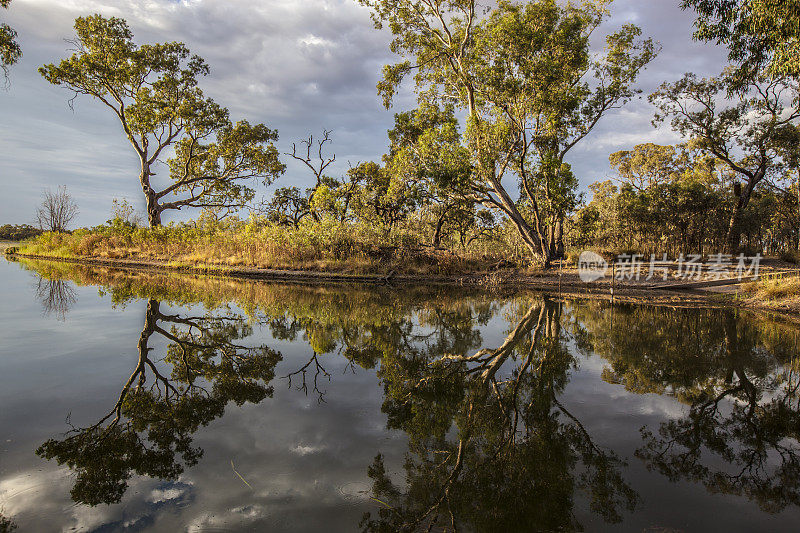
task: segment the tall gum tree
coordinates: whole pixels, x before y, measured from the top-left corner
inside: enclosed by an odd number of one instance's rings
[[[198,78],[210,72],[203,59],[190,53],[184,44],[177,42],[137,46],[133,41],[133,35],[125,20],[93,15],[76,19],[73,56],[58,63],[45,65],[38,70],[46,80],[80,94],[91,95],[113,111],[140,162],[139,180],[147,203],[148,222],[152,228],[161,225],[163,212],[168,209],[238,207],[252,199],[254,191],[246,185],[248,180],[259,179],[268,184],[282,174],[284,167],[273,144],[278,138],[277,132],[261,124],[251,125],[247,121],[231,122],[228,111],[203,95],[198,86]],[[167,148],[172,150],[173,156],[167,162],[170,183],[157,191],[151,179]]]
[[[653,122],[656,126],[668,119],[674,130],[690,140],[693,146],[716,158],[744,183],[735,186],[732,191],[734,197],[727,235],[728,251],[734,253],[739,250],[743,213],[750,203],[754,189],[767,180],[784,178],[787,165],[798,150],[797,126],[800,119],[800,93],[797,79],[785,76],[768,77],[761,75],[743,76],[742,71],[731,67],[715,78],[701,79],[690,73],[674,83],[664,83],[650,96],[650,100],[658,109]]]
[[[405,76],[413,72],[420,100],[449,102],[467,114],[466,139],[473,165],[472,189],[475,200],[506,215],[531,253],[548,266],[552,256],[541,205],[557,211],[567,205],[554,192],[573,192],[577,182],[564,161],[569,151],[593,129],[603,115],[627,102],[636,92],[631,87],[641,69],[655,56],[656,47],[651,40],[639,40],[640,29],[628,25],[608,37],[605,53],[596,57],[590,53],[589,37],[607,16],[607,1],[586,2],[580,5],[562,5],[554,0],[540,0],[519,4],[501,0],[492,8],[481,8],[475,0],[358,0],[370,8],[377,28],[388,26],[394,36],[389,48],[403,58],[399,63],[385,66],[378,88],[387,108]],[[514,199],[502,181],[513,174],[521,180],[521,203]]]
[[[715,42],[728,48],[730,61],[735,65],[738,75],[746,79],[759,75],[764,78],[800,79],[800,0],[683,0],[681,4],[682,9],[693,8],[697,13],[695,39]],[[795,131],[785,128],[782,134],[784,138],[784,159],[787,165],[794,168],[797,176],[797,200],[800,207],[800,167],[797,163],[798,158],[797,125]]]

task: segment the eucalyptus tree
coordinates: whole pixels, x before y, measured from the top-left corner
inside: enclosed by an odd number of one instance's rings
[[[612,168],[616,171],[623,182],[630,185],[639,191],[643,191],[653,186],[687,179],[700,181],[707,184],[719,182],[718,171],[718,160],[688,144],[670,145],[660,145],[652,143],[645,143],[635,146],[629,150],[624,150],[613,153],[609,156],[609,162]]]
[[[756,188],[769,178],[782,179],[785,175],[786,165],[793,159],[788,155],[798,151],[797,127],[800,120],[800,83],[797,79],[786,76],[743,75],[738,69],[727,68],[720,77],[701,79],[690,72],[675,83],[664,83],[648,98],[658,109],[653,122],[656,126],[669,119],[674,130],[692,141],[693,146],[716,158],[744,184],[736,181],[732,190],[734,197],[726,238],[728,248],[731,253],[738,251],[743,222],[742,217]]]
[[[696,23],[696,38],[709,41],[715,41],[728,47],[730,60],[739,65],[745,70],[763,70],[772,75],[789,75],[797,78],[800,73],[800,0],[683,0],[681,5],[685,9],[690,7],[695,9],[699,16]]]
[[[303,194],[301,190],[297,187],[281,187],[276,189],[271,200],[262,204],[260,210],[272,222],[293,227],[298,228],[301,221],[310,213],[308,196]]]
[[[45,65],[38,70],[48,82],[72,90],[76,98],[79,94],[89,95],[111,109],[120,122],[124,135],[132,146],[140,162],[139,179],[147,204],[147,216],[151,227],[160,226],[162,213],[166,210],[187,207],[214,208],[240,206],[252,199],[254,191],[245,184],[248,180],[259,179],[268,185],[285,170],[272,143],[278,139],[277,132],[262,124],[252,125],[246,121],[231,122],[228,110],[206,97],[198,86],[198,78],[209,74],[209,68],[202,58],[191,54],[184,44],[177,42],[137,45],[133,41],[133,35],[124,19],[93,15],[76,19],[75,28],[77,35],[72,56],[56,64]],[[166,163],[170,182],[158,191],[150,179],[168,148],[174,149],[174,154]]]
[[[308,139],[300,141],[300,147],[295,143],[292,144],[292,152],[285,154],[304,164],[312,173],[315,179],[314,185],[307,190],[306,201],[309,207],[309,212],[316,222],[320,220],[318,212],[314,208],[316,191],[331,179],[325,175],[325,171],[336,159],[335,153],[328,157],[325,153],[325,145],[333,142],[330,136],[333,131],[327,130],[323,130],[322,136],[315,142],[313,134],[309,135]]]
[[[432,214],[434,230],[431,244],[435,249],[439,247],[447,226],[454,226],[457,221],[464,219],[474,220],[475,204],[470,197],[469,180],[471,169],[468,152],[462,144],[457,119],[452,105],[442,109],[424,102],[418,109],[395,114],[395,127],[388,132],[390,141],[389,152],[383,157],[392,181],[400,182],[413,191],[421,207]]]
[[[474,168],[471,187],[474,199],[505,214],[512,222],[528,249],[548,266],[551,256],[540,205],[555,211],[563,210],[569,203],[577,181],[564,163],[567,153],[593,129],[603,115],[628,101],[635,92],[631,87],[639,72],[655,56],[655,47],[651,40],[638,41],[639,29],[629,24],[607,38],[606,53],[595,59],[590,53],[589,36],[607,16],[606,1],[562,5],[554,0],[538,0],[522,4],[500,1],[492,8],[481,8],[475,0],[358,0],[373,10],[373,19],[378,29],[385,23],[394,35],[390,48],[404,59],[397,64],[385,66],[378,88],[387,108],[405,76],[414,71],[420,101],[446,101],[467,114],[467,144]],[[532,215],[526,216],[502,181],[514,172],[522,182],[522,194]]]
[[[21,47],[17,41],[17,32],[6,23],[0,23],[0,68],[2,68],[4,76],[8,76],[8,68],[19,60],[22,55]],[[0,8],[8,9],[11,0],[0,0]]]

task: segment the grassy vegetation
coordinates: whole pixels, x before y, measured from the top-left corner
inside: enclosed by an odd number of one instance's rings
[[[755,302],[768,307],[785,309],[789,309],[800,311],[800,277],[788,275],[787,276],[773,277],[763,279],[742,285],[742,292],[751,304]]]
[[[13,247],[17,247],[18,243],[7,241],[0,240],[0,254],[4,253],[8,248]]]
[[[359,274],[392,272],[410,274],[449,275],[490,271],[502,267],[523,267],[526,263],[521,254],[514,254],[514,246],[497,239],[476,241],[464,249],[436,249],[420,244],[425,241],[411,227],[400,227],[388,231],[377,226],[327,221],[305,223],[296,228],[255,220],[247,222],[235,221],[176,224],[148,229],[124,224],[119,221],[91,229],[82,229],[69,233],[46,233],[20,245],[20,254],[66,258],[92,258],[119,259],[160,262],[174,266],[244,267],[333,272]]]

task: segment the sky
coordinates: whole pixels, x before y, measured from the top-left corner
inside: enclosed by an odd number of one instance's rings
[[[394,113],[415,108],[413,89],[409,81],[388,111],[383,107],[375,89],[383,65],[398,59],[388,49],[390,34],[374,29],[367,9],[350,0],[13,0],[9,10],[0,10],[0,20],[17,30],[24,56],[10,71],[9,88],[0,91],[0,223],[33,223],[43,189],[65,185],[81,209],[75,224],[88,227],[108,220],[113,198],[126,199],[143,213],[144,203],[138,181],[138,162],[111,110],[83,95],[69,108],[70,91],[50,85],[37,73],[37,67],[67,57],[75,17],[96,13],[127,19],[138,44],[179,40],[208,62],[212,73],[200,82],[205,93],[230,109],[232,118],[264,123],[280,132],[277,146],[281,152],[291,151],[291,144],[326,129],[333,130],[331,150],[337,156],[328,173],[337,176],[362,160],[378,160],[385,151]],[[594,37],[599,50],[604,35],[629,22],[641,26],[644,35],[660,41],[663,50],[642,75],[638,84],[644,96],[603,118],[593,133],[573,149],[568,159],[583,188],[611,176],[608,154],[645,142],[674,143],[682,140],[665,125],[655,128],[650,124],[654,110],[645,97],[664,81],[673,81],[689,70],[703,76],[717,75],[725,65],[725,51],[714,45],[692,41],[693,13],[680,10],[678,0],[617,0],[611,5],[612,15]],[[258,196],[268,195],[277,186],[310,186],[312,179],[307,168],[283,155],[288,170],[271,188],[257,187]],[[198,212],[183,212],[177,218],[192,216]],[[167,179],[163,169],[154,180]],[[166,221],[177,216],[165,214]]]

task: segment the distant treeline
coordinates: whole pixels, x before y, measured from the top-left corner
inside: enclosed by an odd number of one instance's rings
[[[1,226],[0,227],[0,240],[20,241],[43,234],[42,230],[28,224],[16,225],[6,224]]]
[[[592,248],[616,252],[677,255],[681,253],[708,254],[725,250],[733,211],[744,192],[740,183],[719,160],[687,145],[665,146],[649,143],[612,154],[609,160],[619,178],[594,183],[589,187],[593,196],[589,204],[581,205],[570,219],[567,234],[568,247],[572,249]],[[741,249],[752,255],[759,251],[773,255],[788,255],[795,252],[800,244],[800,214],[797,176],[787,172],[764,182],[751,191],[748,205],[736,216]]]

